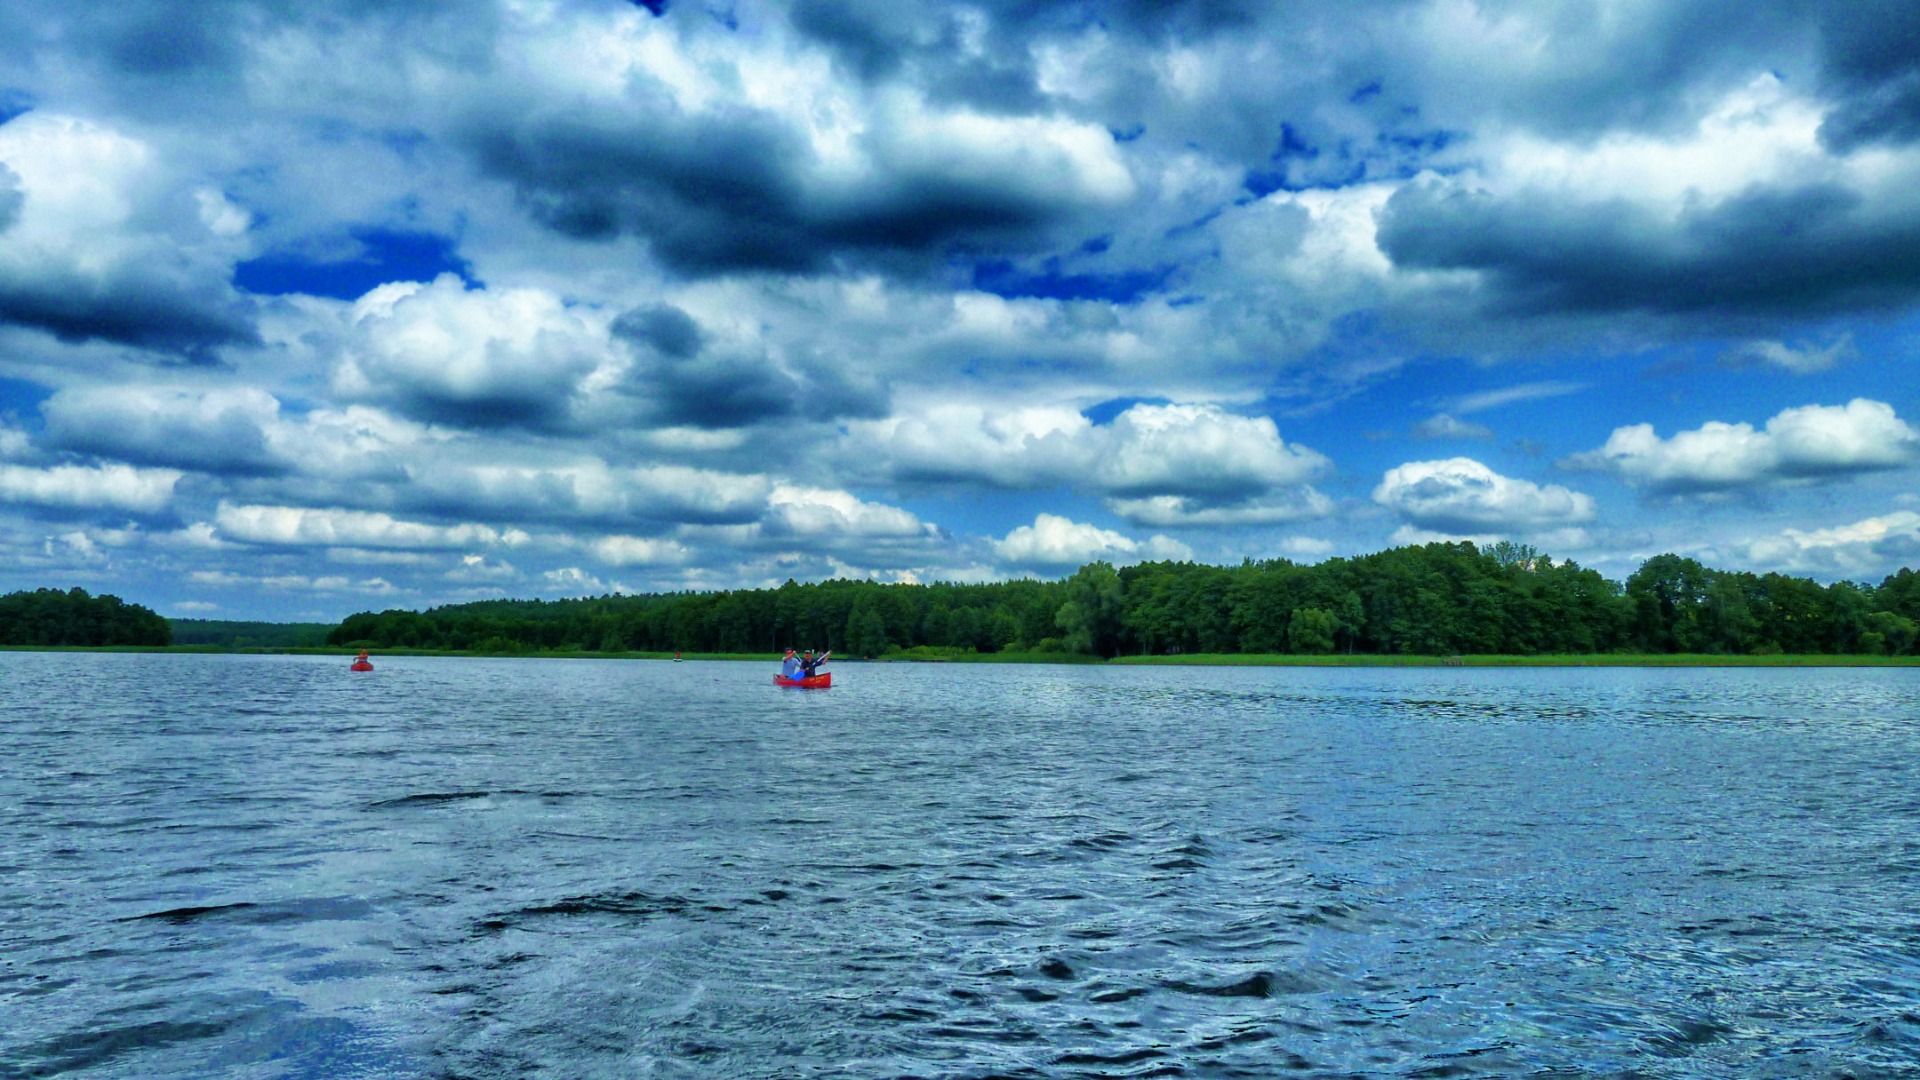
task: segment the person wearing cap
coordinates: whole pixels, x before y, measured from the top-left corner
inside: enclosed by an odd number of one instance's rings
[[[808,648],[799,663],[805,677],[810,678],[817,675],[819,666],[826,662],[831,650],[822,653],[816,658],[812,650]]]
[[[801,666],[795,652],[791,647],[785,650],[781,671],[782,676],[791,679],[800,677]]]

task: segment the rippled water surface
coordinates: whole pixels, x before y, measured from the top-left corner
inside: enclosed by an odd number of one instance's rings
[[[829,692],[777,691],[769,665],[385,658],[371,675],[349,675],[344,658],[7,654],[0,675],[0,1076],[466,1077],[1151,1076],[1874,1076],[1920,1069],[1920,670],[1334,670],[842,665]]]

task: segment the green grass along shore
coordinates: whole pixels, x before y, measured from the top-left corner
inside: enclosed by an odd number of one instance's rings
[[[1419,667],[1920,667],[1920,655],[1896,656],[1820,654],[1782,655],[1661,654],[1612,653],[1602,654],[1426,656],[1355,654],[1191,654],[1160,656],[1124,656],[1104,661],[1096,657],[1054,652],[1005,652],[985,654],[922,647],[869,659],[836,658],[836,662],[856,664],[878,662],[1072,664],[1104,664],[1128,666]],[[0,646],[0,651],[37,652],[182,653],[310,655],[349,657],[357,650],[341,647],[223,647],[207,645],[169,646]],[[672,652],[559,650],[498,653],[396,647],[374,651],[374,656],[435,656],[508,658],[671,660]],[[777,653],[686,653],[683,659],[777,663]]]

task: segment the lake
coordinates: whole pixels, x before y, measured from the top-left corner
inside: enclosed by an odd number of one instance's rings
[[[376,657],[375,673],[350,675],[346,658],[6,653],[0,681],[0,1077],[270,1077],[1703,1076],[1872,1076],[1920,1068],[1920,669],[1249,669],[840,664],[831,691],[779,691],[767,664]]]

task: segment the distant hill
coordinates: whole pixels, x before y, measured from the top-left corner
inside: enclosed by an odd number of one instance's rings
[[[293,623],[196,619],[170,619],[173,644],[212,646],[224,648],[284,648],[325,646],[328,632],[333,629],[333,624]]]
[[[78,587],[65,591],[47,588],[0,595],[0,645],[27,646],[163,646],[171,643],[168,622],[152,610],[111,595],[92,596]]]

